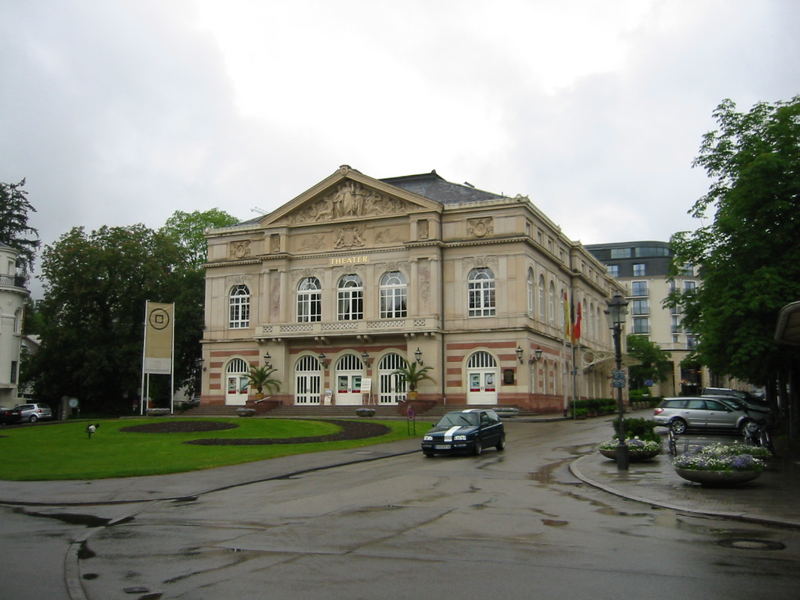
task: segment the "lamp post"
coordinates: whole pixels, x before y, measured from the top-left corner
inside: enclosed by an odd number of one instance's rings
[[[617,392],[618,416],[618,444],[616,450],[616,458],[618,471],[627,471],[629,466],[629,457],[628,448],[625,442],[623,391],[625,383],[625,375],[622,369],[621,332],[626,319],[628,301],[620,294],[615,294],[611,300],[607,302],[608,309],[606,313],[608,319],[609,327],[613,333],[616,368],[612,375],[612,386],[616,388]]]

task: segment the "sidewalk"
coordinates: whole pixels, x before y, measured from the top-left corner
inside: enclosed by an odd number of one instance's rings
[[[705,487],[688,482],[677,475],[672,467],[670,454],[664,454],[649,462],[632,462],[628,471],[618,471],[615,461],[604,458],[597,452],[579,458],[569,466],[574,475],[586,483],[610,493],[632,500],[679,511],[795,527],[800,528],[800,461],[778,457],[770,460],[768,468],[758,479],[737,487],[721,488]]]

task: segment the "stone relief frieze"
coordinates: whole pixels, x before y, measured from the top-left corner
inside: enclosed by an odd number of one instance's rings
[[[404,237],[398,229],[394,228],[382,228],[377,231],[375,235],[375,242],[378,244],[391,244],[404,241]]]
[[[493,224],[493,217],[483,217],[477,218],[467,219],[467,232],[469,236],[481,238],[494,233]]]
[[[250,240],[245,240],[243,241],[237,241],[229,243],[229,257],[236,259],[242,259],[246,257],[250,256],[251,252],[250,244]]]
[[[337,230],[336,235],[336,239],[334,245],[334,249],[351,248],[359,248],[365,246],[364,234],[366,229],[365,225],[344,226]]]
[[[282,221],[289,225],[326,222],[369,216],[383,216],[403,213],[413,205],[402,200],[388,196],[377,191],[365,187],[355,181],[347,180],[341,182],[335,190],[320,198],[306,203],[301,207],[289,214]]]

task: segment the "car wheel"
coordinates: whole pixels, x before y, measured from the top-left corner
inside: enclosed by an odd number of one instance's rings
[[[499,451],[503,451],[505,448],[505,436],[503,435],[502,434],[495,448]]]
[[[739,428],[739,432],[741,436],[747,437],[747,425],[753,421],[748,420],[744,420],[741,424]]]
[[[477,456],[481,455],[482,451],[482,445],[480,440],[476,440],[473,447],[473,453],[476,457]]]
[[[31,415],[29,418],[29,422],[32,423],[34,423],[38,421],[38,417],[35,415]]]
[[[670,427],[673,432],[674,433],[679,435],[685,433],[687,426],[686,422],[682,419],[675,419],[670,423]]]

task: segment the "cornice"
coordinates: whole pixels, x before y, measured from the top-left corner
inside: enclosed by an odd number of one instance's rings
[[[238,266],[258,264],[262,261],[258,258],[251,258],[249,259],[208,263],[204,264],[202,268],[208,269],[219,268],[233,266]]]

